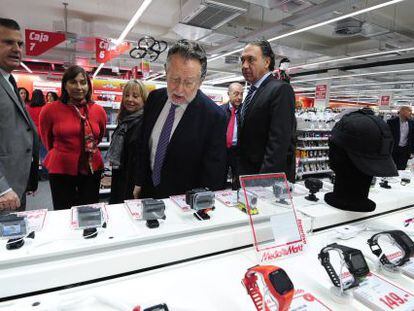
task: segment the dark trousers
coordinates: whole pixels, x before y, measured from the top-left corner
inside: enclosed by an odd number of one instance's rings
[[[233,190],[239,189],[240,188],[239,184],[239,180],[238,159],[238,149],[235,145],[234,147],[228,148],[227,153],[226,176],[231,178],[231,186]],[[231,173],[230,175],[230,171],[231,169]]]
[[[393,151],[392,156],[394,161],[396,165],[398,170],[405,170],[407,165],[408,160],[410,157],[410,150],[408,146],[403,147],[397,146],[396,146]]]
[[[91,175],[80,175],[74,176],[63,174],[49,174],[49,178],[54,210],[70,209],[73,206],[86,204],[97,203],[99,200],[99,190],[102,171],[98,171]]]

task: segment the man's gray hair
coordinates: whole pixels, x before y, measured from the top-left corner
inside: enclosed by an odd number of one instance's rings
[[[194,42],[184,39],[182,39],[173,44],[170,48],[168,52],[166,66],[167,67],[169,63],[172,56],[177,54],[186,59],[194,59],[199,61],[201,65],[201,80],[204,80],[207,70],[207,57],[205,51],[201,45],[196,42]]]

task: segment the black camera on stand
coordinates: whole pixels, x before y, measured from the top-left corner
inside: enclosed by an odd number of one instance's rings
[[[106,227],[106,222],[105,224],[103,217],[102,211],[101,207],[85,206],[78,206],[77,209],[78,216],[79,228],[83,228],[83,237],[86,239],[95,238],[98,234],[97,227]]]
[[[151,199],[144,199],[141,201],[143,209],[142,208],[143,214],[142,218],[147,221],[146,222],[147,227],[151,229],[159,227],[159,221],[157,220],[161,219],[165,220],[166,219],[165,212],[165,205],[163,201],[150,198]]]
[[[196,188],[186,192],[186,202],[190,207],[191,209],[195,210],[194,216],[199,220],[206,220],[211,219],[207,212],[216,208],[214,207],[215,201],[215,194],[207,188]]]
[[[4,238],[9,238],[6,244],[6,248],[9,250],[18,249],[22,247],[25,243],[24,238],[34,238],[36,233],[32,232],[27,234],[28,230],[27,219],[23,216],[19,216],[15,214],[11,213],[12,214],[5,214],[0,216],[0,236]]]
[[[305,186],[309,191],[310,193],[304,198],[310,201],[314,201],[315,202],[319,200],[316,196],[315,193],[319,192],[319,191],[323,186],[323,182],[320,180],[316,178],[307,178],[304,182]]]
[[[275,183],[273,186],[273,193],[276,198],[277,200],[278,198],[278,203],[289,205],[289,202],[286,200],[289,200],[289,196],[288,189],[285,185],[284,183],[280,182],[279,183]]]
[[[380,186],[381,187],[387,189],[391,189],[391,187],[388,182],[388,179],[386,178],[382,178],[379,184]]]

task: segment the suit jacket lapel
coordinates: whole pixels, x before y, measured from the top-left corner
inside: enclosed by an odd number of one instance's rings
[[[248,118],[250,111],[254,109],[255,104],[258,98],[263,90],[265,85],[272,79],[275,78],[271,75],[269,75],[261,84],[259,88],[256,91],[256,92],[251,100],[251,101],[246,112],[245,119]]]
[[[154,112],[153,112],[150,120],[149,121],[150,124],[149,129],[149,136],[151,136],[151,134],[155,125],[156,122],[168,98],[166,90],[165,89],[165,93],[164,93],[158,98],[154,100],[156,101],[154,104]]]
[[[11,90],[10,86],[3,76],[1,74],[0,77],[0,85],[2,86],[13,102],[17,107],[20,112],[24,117],[27,122],[31,125],[32,125],[23,106],[21,102],[21,99],[17,97],[17,94]]]

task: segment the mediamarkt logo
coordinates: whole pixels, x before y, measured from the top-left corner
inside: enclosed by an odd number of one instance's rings
[[[269,261],[285,256],[298,253],[303,251],[303,244],[300,244],[296,245],[292,245],[288,247],[280,248],[277,249],[272,251],[266,251],[263,253],[261,261],[263,262],[265,261]]]

